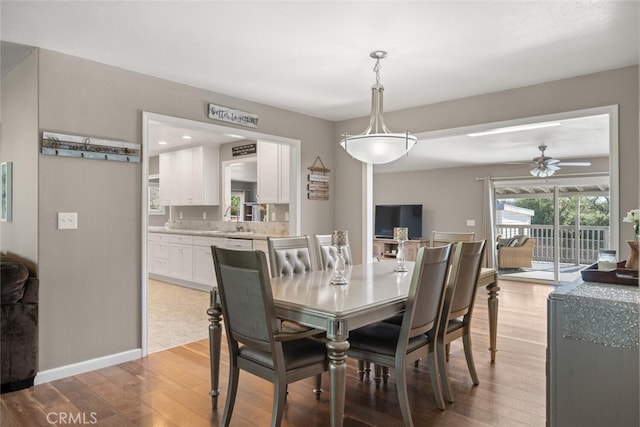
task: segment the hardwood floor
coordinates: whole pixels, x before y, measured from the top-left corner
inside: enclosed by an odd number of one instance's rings
[[[146,358],[36,386],[29,389],[2,395],[0,399],[0,423],[1,427],[83,424],[106,426],[218,426],[223,411],[228,368],[226,343],[223,347],[221,370],[222,393],[217,411],[211,410],[208,340],[201,340],[193,343],[152,354]],[[518,282],[501,281],[498,335],[498,351],[495,365],[490,363],[488,333],[486,292],[479,291],[473,322],[473,349],[481,385],[474,387],[468,374],[461,342],[457,341],[451,344],[450,370],[455,402],[442,411],[436,408],[426,364],[422,362],[418,368],[408,367],[409,396],[414,423],[418,426],[545,426],[545,384],[546,298],[553,286]],[[344,425],[349,427],[372,426],[399,426],[403,423],[398,409],[393,370],[388,384],[377,389],[372,379],[358,380],[354,361],[349,361]],[[273,392],[272,384],[241,371],[239,390],[231,426],[264,426],[269,424]],[[312,392],[313,379],[291,384],[282,426],[327,426],[329,418],[329,393],[325,391],[317,402]],[[322,378],[328,390],[328,373]]]

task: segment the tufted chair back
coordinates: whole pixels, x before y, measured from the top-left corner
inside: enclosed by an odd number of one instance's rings
[[[330,233],[329,235],[316,235],[314,236],[319,257],[318,256],[319,268],[325,270],[330,270],[334,268],[337,257],[337,251],[336,247],[331,245],[332,241]],[[343,247],[343,254],[346,266],[352,264],[349,246]]]
[[[267,238],[272,278],[286,275],[301,274],[314,271],[314,264],[311,252],[311,240],[309,236],[299,236],[297,237],[289,237],[275,238],[271,237]]]

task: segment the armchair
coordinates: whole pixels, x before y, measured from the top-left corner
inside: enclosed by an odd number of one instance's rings
[[[498,268],[502,269],[515,268],[531,268],[532,264],[533,254],[536,240],[525,236],[515,236],[509,239],[498,239]]]
[[[3,254],[0,258],[1,282],[1,308],[0,321],[1,345],[0,349],[1,371],[1,393],[20,390],[32,386],[37,370],[38,340],[38,302],[39,280],[31,275],[24,263]]]

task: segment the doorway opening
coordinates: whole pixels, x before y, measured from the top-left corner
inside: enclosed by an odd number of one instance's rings
[[[162,195],[163,181],[157,169],[160,163],[159,152],[165,147],[175,142],[172,150],[188,150],[201,147],[219,147],[220,155],[215,172],[220,186],[222,174],[220,160],[234,156],[228,142],[240,140],[254,141],[267,139],[275,144],[286,146],[289,160],[288,166],[293,179],[287,179],[288,202],[287,223],[289,235],[297,235],[300,231],[300,200],[301,190],[300,154],[301,142],[297,140],[248,130],[228,127],[153,113],[142,112],[142,141],[141,228],[141,347],[143,357],[149,353],[149,326],[151,321],[169,322],[169,316],[165,309],[169,310],[177,302],[185,302],[189,305],[189,297],[170,297],[168,305],[153,313],[161,313],[150,320],[150,283],[155,279],[150,277],[150,267],[154,266],[154,246],[150,239],[152,235],[156,236],[166,231],[165,222],[173,223],[177,219],[184,219],[186,223],[201,221],[223,222],[225,206],[223,202],[198,205],[175,205],[168,203],[166,210],[153,204],[154,209],[167,214],[149,216],[148,190],[150,186],[158,186]],[[180,263],[180,276],[163,273],[161,275],[169,285],[204,295],[204,300],[197,309],[205,314],[208,307],[209,291],[214,285],[213,281],[203,280],[198,267],[206,264],[212,268],[212,260],[203,261],[203,253],[195,243],[195,236],[190,257],[184,254],[189,249],[182,243],[174,245],[187,263]],[[184,275],[185,268],[189,269],[188,259],[192,259],[192,279]],[[174,139],[168,140],[157,138],[160,130]],[[193,139],[184,139],[185,130],[192,132]],[[208,332],[208,325],[203,325],[204,332]],[[166,258],[171,262],[171,253]],[[192,304],[187,309],[194,310]],[[153,232],[148,232],[153,225]],[[217,188],[221,194],[223,189]]]

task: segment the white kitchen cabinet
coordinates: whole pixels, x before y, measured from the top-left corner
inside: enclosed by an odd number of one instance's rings
[[[169,234],[151,233],[148,238],[148,267],[149,273],[163,275],[168,275],[169,242]]]
[[[290,147],[287,145],[261,141],[258,141],[257,152],[257,172],[258,176],[257,189],[257,197],[259,203],[289,203],[290,168],[289,161],[289,157]]]
[[[219,205],[219,151],[218,147],[200,146],[159,154],[160,198],[164,205]]]
[[[179,235],[170,235],[168,249],[169,251],[168,276],[188,281],[192,281],[193,275],[193,236]]]
[[[223,246],[226,239],[221,237],[206,237],[196,236],[194,239],[194,249],[193,272],[193,281],[198,283],[208,285],[212,287],[216,282],[212,257],[211,246]]]

